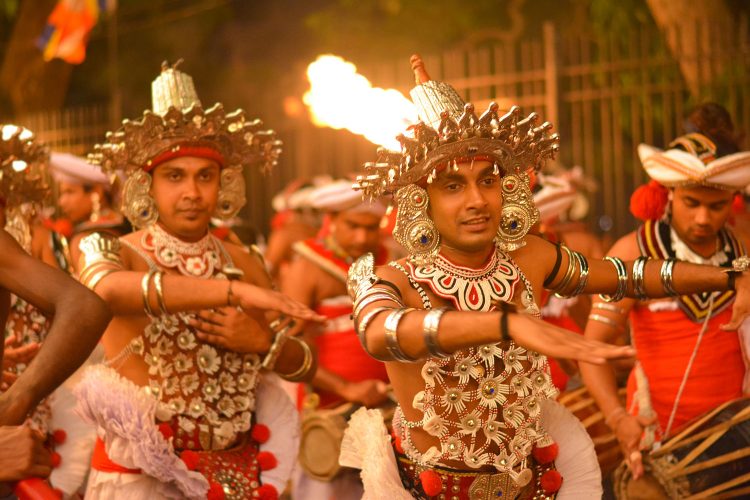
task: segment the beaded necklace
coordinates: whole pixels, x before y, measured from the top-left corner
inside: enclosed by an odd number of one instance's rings
[[[177,268],[181,274],[201,278],[207,278],[212,276],[215,269],[221,265],[219,255],[220,251],[216,239],[209,233],[196,242],[185,242],[171,235],[157,224],[152,224],[142,235],[141,244],[144,249],[152,253],[159,264],[166,268]]]

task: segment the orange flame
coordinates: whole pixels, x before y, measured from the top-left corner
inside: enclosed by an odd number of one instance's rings
[[[303,102],[308,106],[313,124],[339,129],[345,129],[362,136],[374,143],[395,151],[400,151],[400,144],[395,138],[397,134],[404,132],[409,125],[413,124],[418,120],[415,105],[396,89],[384,89],[372,86],[368,79],[358,73],[355,65],[337,56],[331,55],[321,55],[307,67],[307,74],[311,89],[303,95]]]

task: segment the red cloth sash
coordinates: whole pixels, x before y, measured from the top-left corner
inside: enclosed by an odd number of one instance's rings
[[[646,307],[635,307],[630,315],[631,331],[638,352],[638,356],[648,380],[653,407],[658,416],[662,431],[666,429],[676,396],[702,325],[690,320],[682,310],[652,312]],[[673,435],[682,425],[723,403],[741,396],[743,378],[745,371],[738,334],[719,330],[719,326],[730,321],[731,310],[725,310],[710,319],[681,397],[671,432]],[[631,403],[636,386],[635,375],[631,372],[628,382],[628,408]]]
[[[108,457],[104,443],[101,438],[97,437],[93,451],[91,468],[103,472],[114,473],[141,474],[141,469],[132,469],[126,468],[114,462]]]
[[[373,379],[388,382],[389,380],[383,363],[369,356],[362,347],[354,329],[353,323],[349,318],[352,312],[352,305],[330,305],[323,304],[316,307],[315,311],[329,319],[347,318],[347,328],[336,331],[326,331],[314,339],[318,354],[318,365],[348,381],[355,382]],[[311,238],[295,245],[295,251],[329,273],[345,281],[350,265],[325,244],[325,240],[318,238]],[[341,398],[327,391],[316,390],[320,397],[320,407],[330,407],[342,402]],[[375,265],[381,265],[388,261],[388,252],[382,245],[375,257]],[[298,403],[302,402],[304,395],[304,387],[300,386],[298,394]]]
[[[387,382],[389,381],[385,367],[383,363],[371,357],[364,351],[354,330],[353,325],[349,320],[349,328],[339,331],[328,331],[315,337],[315,342],[318,353],[318,365],[349,381],[356,382],[373,379]],[[348,319],[352,311],[352,306],[321,306],[315,309],[320,314],[330,319],[344,317]],[[334,405],[343,401],[340,397],[325,391],[317,391],[321,397],[320,406],[325,407]]]

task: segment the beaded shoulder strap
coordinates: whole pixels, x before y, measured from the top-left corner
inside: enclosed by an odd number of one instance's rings
[[[419,294],[425,309],[432,309],[432,305],[430,300],[425,290],[411,275],[401,264],[395,261],[391,261],[388,265],[402,272],[407,278],[410,284]]]
[[[224,259],[226,264],[233,267],[234,265],[233,260],[230,255],[222,241],[212,235],[212,238],[214,242],[219,248]]]

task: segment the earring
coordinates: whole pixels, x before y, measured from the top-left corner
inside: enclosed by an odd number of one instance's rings
[[[101,213],[101,201],[99,193],[95,191],[91,193],[92,212],[89,218],[90,222],[96,222],[99,220]]]
[[[155,201],[150,193],[152,178],[148,173],[142,170],[136,170],[125,182],[123,187],[122,202],[123,212],[134,227],[139,228],[145,227],[154,224],[158,218],[158,213]]]
[[[230,167],[226,167],[221,171],[219,192],[217,206],[214,212],[214,216],[223,220],[228,220],[235,216],[246,203],[246,194],[245,181],[241,169]]]
[[[534,203],[529,183],[529,178],[526,173],[505,175],[502,179],[503,205],[501,215],[501,220],[497,232],[496,242],[501,249],[507,252],[517,250],[525,245],[524,238],[534,224],[539,221],[539,212]]]
[[[433,222],[427,214],[429,199],[427,192],[422,188],[412,184],[399,189],[396,194],[398,206],[397,219],[393,234],[396,241],[406,248],[412,261],[419,265],[429,265],[434,259],[438,252],[440,240],[440,236]]]

